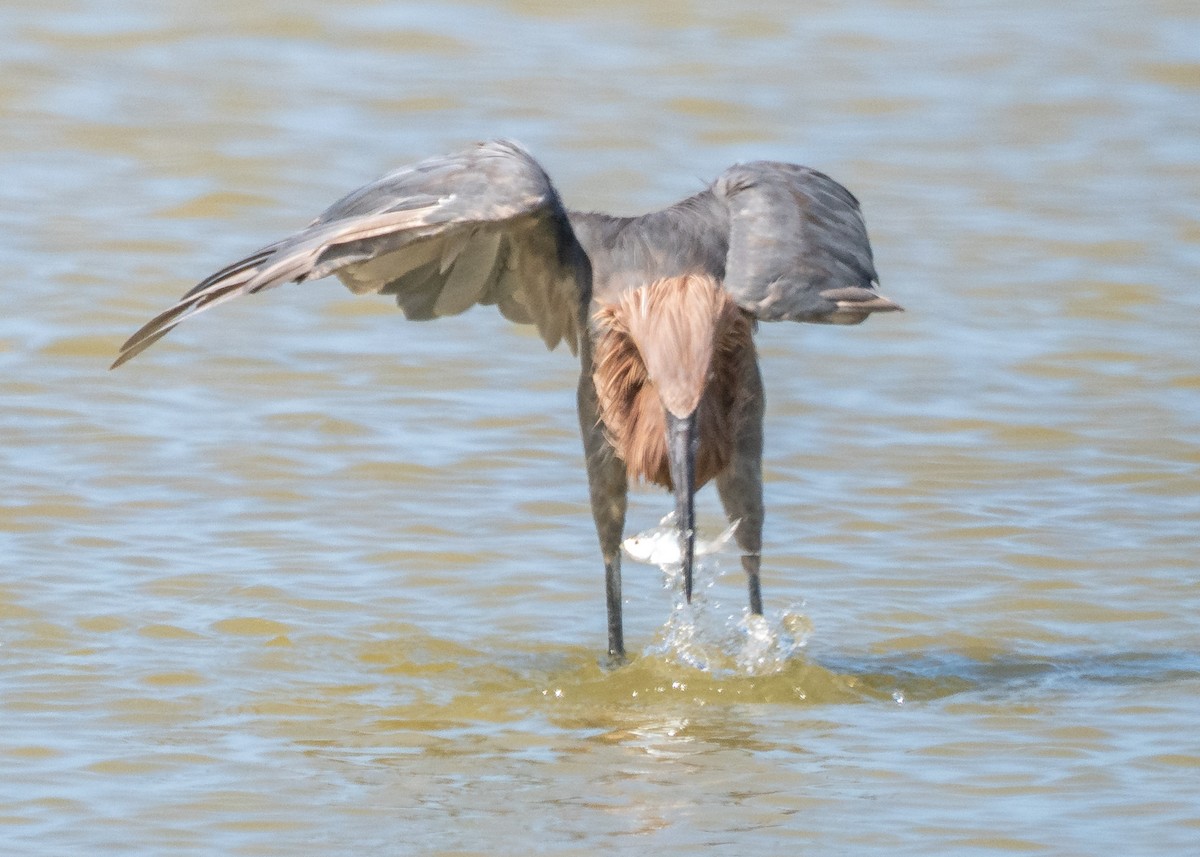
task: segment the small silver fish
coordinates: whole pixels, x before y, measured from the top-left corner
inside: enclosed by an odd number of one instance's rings
[[[675,525],[675,516],[673,512],[662,519],[658,527],[630,537],[623,541],[622,548],[627,557],[635,561],[662,568],[681,565],[682,559],[682,551],[678,532]],[[733,537],[740,520],[733,523],[714,539],[707,541],[695,540],[694,557],[719,553]]]

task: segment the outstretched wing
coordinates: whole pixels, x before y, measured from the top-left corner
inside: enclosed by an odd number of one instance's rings
[[[475,304],[495,304],[509,320],[534,324],[550,349],[565,339],[573,352],[577,349],[582,312],[587,302],[586,258],[572,232],[560,200],[546,173],[522,147],[509,141],[492,141],[395,171],[337,201],[304,230],[261,249],[209,276],[136,332],[122,347],[113,369],[143,351],[185,319],[232,298],[282,285],[336,274],[353,292],[392,294],[408,319],[428,319],[459,314]]]
[[[724,285],[739,305],[763,321],[787,320],[856,325],[873,312],[901,310],[900,306],[877,294],[878,281],[866,229],[857,198],[825,174],[797,165],[773,162],[755,162],[731,167],[711,186],[715,198],[724,202],[729,215],[729,238]]]

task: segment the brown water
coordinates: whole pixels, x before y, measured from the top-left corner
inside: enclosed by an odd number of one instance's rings
[[[765,3],[748,12],[726,3],[169,3],[48,0],[0,9],[0,256],[5,272],[0,379],[0,853],[162,855],[605,853],[1183,854],[1200,842],[1200,13],[1195,2]],[[604,672],[602,585],[575,428],[572,360],[486,310],[431,325],[406,324],[385,300],[354,299],[334,282],[282,290],[213,311],[116,374],[104,370],[121,339],[206,272],[306,221],[340,193],[399,163],[504,134],[538,152],[570,205],[630,212],[673,202],[738,159],[783,158],[830,171],[863,199],[886,292],[910,310],[854,329],[765,325],[759,337],[769,395],[765,588],[772,639],[808,643],[750,676],[730,661],[704,671],[680,648],[671,600],[654,568],[627,567],[629,667]],[[709,570],[703,643],[718,652],[738,652],[742,580]],[[632,505],[630,532],[653,526],[670,502],[648,491]],[[714,497],[704,496],[704,528],[722,527]]]

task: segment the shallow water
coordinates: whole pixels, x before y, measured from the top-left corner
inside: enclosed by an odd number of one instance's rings
[[[1181,2],[763,4],[749,12],[721,3],[165,4],[76,2],[13,3],[0,10],[1,257],[7,272],[0,349],[0,847],[4,854],[185,854],[694,852],[1182,854],[1200,837],[1200,351],[1200,11]],[[673,202],[739,159],[784,158],[831,172],[862,199],[886,293],[910,311],[853,328],[764,325],[758,336],[768,394],[765,579],[769,629],[804,638],[776,670],[696,669],[678,646],[679,615],[655,568],[626,567],[628,667],[605,671],[602,583],[576,432],[573,360],[485,310],[430,325],[406,324],[385,300],[355,299],[333,282],[281,290],[215,309],[115,374],[104,371],[121,339],[211,269],[304,223],[340,193],[397,164],[500,134],[523,140],[544,162],[570,206],[630,212]],[[742,616],[742,580],[729,571],[707,588],[706,634],[724,641]],[[653,527],[671,503],[649,490],[632,503],[629,532]],[[724,525],[707,491],[700,518],[713,535]]]

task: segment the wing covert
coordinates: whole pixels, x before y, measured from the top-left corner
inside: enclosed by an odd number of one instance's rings
[[[729,242],[724,283],[739,305],[763,321],[788,320],[823,323],[856,324],[872,312],[898,310],[899,306],[877,294],[878,281],[864,219],[857,199],[848,190],[824,174],[802,166],[775,162],[754,162],[729,168],[712,186],[714,196],[725,203],[729,216]]]

